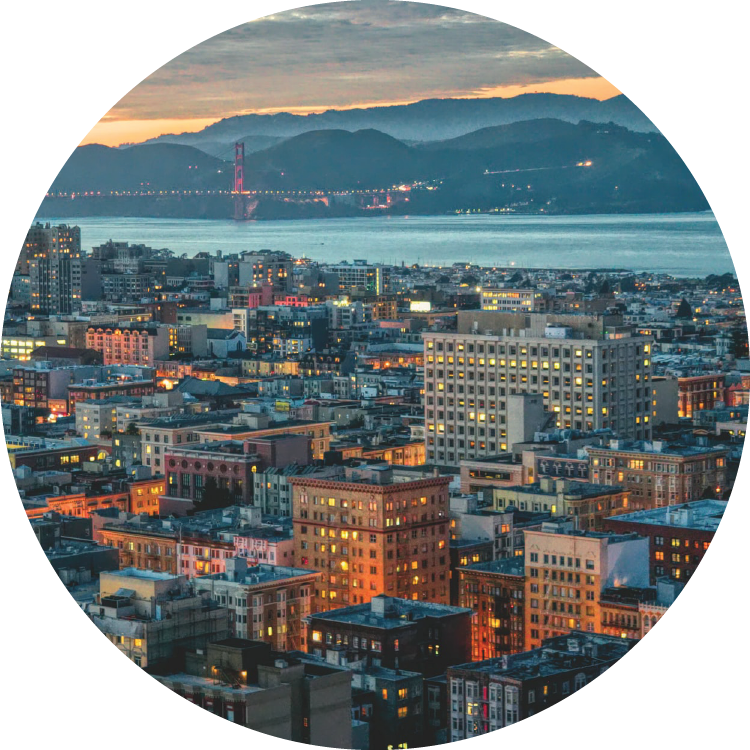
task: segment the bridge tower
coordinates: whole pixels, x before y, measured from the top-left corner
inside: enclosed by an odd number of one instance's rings
[[[246,204],[247,202],[244,193],[244,143],[236,141],[235,146],[234,173],[234,182],[233,186],[234,198],[234,220],[239,221],[244,221],[247,217]]]

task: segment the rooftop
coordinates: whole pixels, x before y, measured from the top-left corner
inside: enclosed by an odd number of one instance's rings
[[[637,524],[645,524],[676,527],[715,532],[723,516],[728,501],[711,499],[705,499],[683,504],[637,511],[616,516],[616,521]]]
[[[459,568],[468,572],[479,572],[492,573],[504,575],[524,576],[525,565],[523,556],[515,556],[487,562],[475,564]]]
[[[233,580],[232,575],[227,573],[216,573],[198,577],[194,579],[197,585],[209,581],[231,582],[240,585],[251,586],[277,582],[304,576],[317,575],[318,571],[265,564],[247,566],[246,571],[239,570],[240,580]]]
[[[420,602],[378,595],[372,599],[370,603],[351,606],[312,615],[313,619],[323,620],[388,629],[407,627],[413,622],[425,618],[440,618],[472,613],[470,609],[427,602]]]

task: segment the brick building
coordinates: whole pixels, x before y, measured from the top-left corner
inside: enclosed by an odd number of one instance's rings
[[[714,373],[678,378],[678,417],[692,418],[695,411],[714,408],[717,402],[723,402],[725,382],[723,374]]]
[[[432,476],[413,480],[413,473],[383,464],[356,468],[347,467],[343,476],[321,479],[306,477],[290,477],[293,488],[293,520],[295,544],[295,563],[298,567],[325,571],[314,600],[314,611],[318,612],[344,605],[365,603],[378,594],[441,603],[448,603],[449,562],[448,493],[449,477]]]
[[[590,446],[591,483],[622,486],[629,491],[629,506],[631,511],[684,503],[700,499],[707,492],[713,496],[722,497],[727,487],[727,463],[728,449],[721,446],[713,447],[672,445],[659,441],[650,442],[611,440],[608,447]]]
[[[626,514],[604,521],[604,529],[621,534],[634,532],[649,539],[649,568],[651,583],[655,584],[658,578],[665,576],[678,581],[687,581],[694,572],[709,547],[723,515],[727,502],[718,500],[700,500],[678,506],[656,508]]]
[[[525,574],[523,557],[510,557],[502,559],[459,568],[459,605],[473,610],[471,634],[473,660],[482,660],[524,650],[524,608]]]

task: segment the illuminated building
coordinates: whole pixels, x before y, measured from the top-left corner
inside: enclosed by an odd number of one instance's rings
[[[679,377],[678,382],[678,416],[691,418],[696,411],[713,408],[718,402],[724,402],[725,379],[723,374],[715,373],[686,377]]]
[[[644,587],[649,585],[648,556],[649,540],[634,533],[616,534],[574,530],[569,520],[545,523],[540,531],[527,531],[525,546],[525,626],[524,641],[526,648],[537,648],[543,639],[577,631],[588,633],[601,633],[600,597],[603,591],[614,586]]]
[[[86,337],[86,348],[101,352],[105,365],[116,364],[123,364],[153,367],[156,360],[169,359],[169,326],[156,326],[125,328],[91,327],[87,330]]]
[[[659,441],[647,442],[634,442],[611,440],[608,447],[591,446],[588,451],[591,468],[591,481],[595,483],[623,486],[629,493],[629,506],[632,511],[679,504],[699,499],[709,492],[711,496],[722,497],[727,487],[727,466],[728,448],[722,447],[683,446]]]
[[[208,592],[211,598],[231,611],[233,623],[233,636],[267,642],[278,651],[292,651],[306,648],[302,620],[310,614],[313,586],[320,576],[319,572],[262,563],[249,567],[245,558],[238,557],[225,560],[225,572],[205,575],[194,579],[196,593]]]
[[[622,487],[602,484],[584,483],[546,477],[542,477],[539,482],[522,486],[497,488],[490,490],[493,506],[497,510],[506,510],[510,505],[523,511],[548,512],[554,517],[572,518],[579,530],[601,530],[603,519],[627,511],[629,492]]]
[[[295,564],[299,567],[324,571],[325,575],[315,593],[314,610],[318,612],[348,604],[364,604],[379,593],[416,600],[448,603],[449,566],[448,487],[451,478],[436,476],[417,480],[386,464],[353,468],[347,467],[343,476],[320,479],[312,477],[291,477],[295,550]]]
[[[522,557],[510,557],[502,559],[459,568],[459,605],[473,610],[471,631],[472,649],[472,658],[476,660],[494,658],[503,654],[524,651],[524,562]]]
[[[366,603],[311,615],[307,652],[329,659],[328,653],[339,651],[349,652],[354,660],[366,659],[374,666],[418,672],[426,676],[441,674],[449,665],[462,662],[470,656],[470,610],[462,608],[422,601],[415,601],[378,595]]]
[[[546,309],[546,297],[549,295],[542,291],[534,289],[501,289],[481,288],[481,310],[516,312],[520,311],[527,312],[537,312]]]
[[[511,450],[518,416],[511,412],[512,395],[541,396],[543,406],[554,415],[558,428],[584,430],[611,429],[625,437],[641,439],[651,436],[650,413],[651,339],[635,336],[630,329],[622,326],[620,316],[531,313],[527,314],[478,311],[459,311],[457,333],[429,332],[423,335],[425,350],[425,409],[427,460],[456,466],[463,459],[492,456]]]
[[[279,290],[287,290],[292,280],[293,259],[286,253],[261,252],[243,253],[238,268],[238,285],[245,287],[259,287],[265,285],[270,285]]]
[[[336,274],[339,280],[339,291],[347,292],[353,289],[360,288],[377,295],[382,295],[390,291],[390,267],[381,265],[370,264],[365,260],[354,260],[353,264],[346,262],[335,265],[327,266],[326,270]]]
[[[81,309],[81,253],[80,228],[64,225],[56,226],[36,224],[29,230],[19,261],[21,265],[28,263],[28,271],[30,282],[31,312],[36,313],[52,314],[59,313],[71,313]]]
[[[559,702],[592,681],[626,654],[638,641],[600,635],[572,633],[570,635],[547,639],[537,648],[520,653],[482,661],[451,666],[447,672],[448,729],[449,741],[453,742],[485,734],[519,722]]]
[[[726,507],[726,501],[706,499],[669,507],[662,507],[628,513],[604,521],[604,529],[618,533],[636,533],[650,539],[649,558],[650,578],[653,585],[661,577],[667,576],[674,580],[686,582],[692,575],[710,546]]]

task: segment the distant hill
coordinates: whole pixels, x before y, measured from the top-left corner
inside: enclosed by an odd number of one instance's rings
[[[372,107],[347,110],[330,110],[320,114],[296,115],[288,113],[243,115],[223,119],[196,133],[162,135],[145,143],[175,143],[194,146],[214,155],[225,153],[237,139],[246,140],[246,152],[258,150],[254,140],[262,137],[289,138],[305,132],[321,130],[345,130],[352,131],[374,129],[403,141],[426,142],[450,139],[484,128],[537,119],[553,119],[576,124],[583,120],[600,123],[612,122],[637,132],[656,132],[656,127],[626,96],[620,95],[604,101],[577,96],[540,93],[529,93],[510,98],[462,99],[430,99],[406,105]]]
[[[119,147],[123,149],[131,148],[135,145],[148,145],[169,143],[196,147],[207,154],[225,160],[233,158],[234,146],[235,142],[242,142],[245,147],[245,155],[266,149],[284,140],[284,137],[260,135],[261,136],[248,135],[226,140],[195,139],[193,133],[165,136],[147,141],[143,144],[129,144]]]
[[[459,210],[510,207],[517,211],[557,213],[694,211],[708,208],[705,198],[686,166],[664,137],[656,132],[636,133],[613,123],[569,122],[547,118],[490,127],[444,141],[411,145],[373,128],[354,131],[331,129],[302,133],[245,156],[245,188],[269,193],[301,191],[364,191],[408,183],[432,182],[439,190],[412,190],[409,201],[391,207],[392,212],[439,213]],[[76,150],[53,184],[54,191],[136,191],[146,186],[153,190],[230,190],[232,179],[231,162],[224,162],[193,147],[162,143],[117,149],[89,145]],[[276,208],[273,215],[286,217],[286,209]],[[290,203],[289,214],[301,212]],[[116,205],[107,204],[107,210],[118,210]]]
[[[95,144],[79,147],[75,150],[53,182],[51,190],[69,192],[138,190],[145,187],[155,190],[227,189],[231,184],[232,174],[224,162],[193,147],[164,143],[123,149],[111,148]]]

